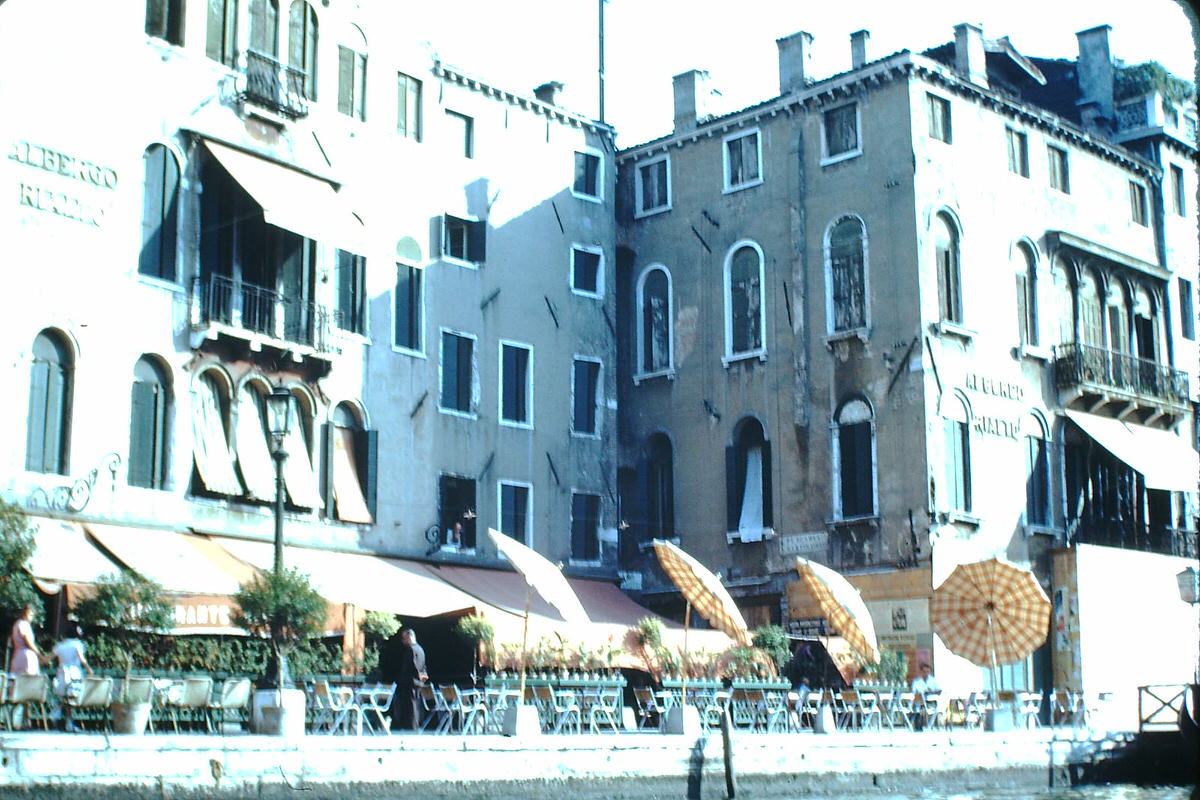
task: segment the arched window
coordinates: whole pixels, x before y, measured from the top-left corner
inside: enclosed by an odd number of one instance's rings
[[[1159,356],[1159,344],[1164,332],[1160,329],[1161,317],[1158,313],[1158,304],[1145,287],[1140,286],[1134,291],[1132,313],[1133,332],[1136,339],[1136,348],[1132,350],[1138,358],[1146,361],[1155,362]]]
[[[206,56],[229,67],[234,67],[236,56],[238,8],[238,0],[208,0],[207,5],[206,40]]]
[[[304,97],[310,100],[316,100],[317,71],[318,22],[315,10],[306,0],[295,0],[291,5],[289,14],[288,47],[289,65],[303,72],[302,86]]]
[[[763,354],[764,309],[763,262],[762,254],[756,245],[747,242],[736,244],[727,257],[724,271],[725,295],[726,359]]]
[[[367,73],[367,43],[364,35],[359,27],[351,25],[347,41],[339,46],[338,81],[338,112],[361,121],[365,120],[365,84]]]
[[[638,328],[638,373],[644,377],[661,374],[673,368],[672,299],[670,275],[665,268],[656,266],[644,271],[638,286],[639,323]]]
[[[827,251],[827,275],[829,298],[830,333],[859,329],[867,326],[865,251],[865,229],[861,221],[854,217],[844,217],[836,222],[828,232]]]
[[[156,360],[148,356],[144,356],[135,364],[131,403],[130,439],[128,462],[128,483],[133,486],[155,489],[167,488],[167,428],[171,402],[170,386],[164,371]]]
[[[27,426],[27,446],[26,469],[32,472],[67,474],[68,464],[73,374],[73,363],[69,347],[60,333],[48,329],[40,332],[33,342],[31,377]]]
[[[142,243],[139,261],[139,273],[172,282],[177,280],[176,267],[176,237],[178,221],[178,188],[180,176],[180,169],[172,153],[162,144],[154,144],[147,148],[143,156],[144,172]]]
[[[1027,498],[1025,515],[1026,524],[1045,526],[1050,524],[1049,482],[1049,462],[1045,424],[1038,415],[1031,414],[1026,416],[1023,422],[1023,430],[1026,447],[1026,484]]]
[[[192,433],[195,470],[198,479],[192,483],[196,492],[233,496],[243,495],[243,487],[235,469],[233,453],[229,439],[230,422],[231,388],[225,375],[220,370],[208,369],[198,376],[192,386]]]
[[[759,421],[753,418],[746,418],[735,427],[734,441],[726,450],[727,514],[728,541],[739,540],[745,542],[761,541],[773,524],[771,480],[771,459],[770,444]]]
[[[646,498],[647,534],[650,539],[671,539],[675,537],[674,519],[673,478],[673,449],[669,438],[660,432],[649,437],[646,447],[646,471],[645,476]]]
[[[269,387],[256,380],[243,385],[238,392],[236,423],[236,447],[237,465],[248,494],[254,499],[265,502],[273,502],[276,496],[275,469],[272,456],[265,397],[270,391]]]
[[[1016,285],[1017,313],[1019,341],[1022,345],[1035,346],[1039,345],[1036,260],[1032,248],[1024,241],[1014,247],[1014,266]]]
[[[343,402],[337,405],[332,414],[327,447],[330,455],[326,486],[331,495],[332,505],[327,505],[327,512],[332,516],[343,521],[368,524],[372,522],[375,497],[375,462],[377,453],[375,432],[366,429],[352,404]]]
[[[834,454],[837,479],[835,498],[835,517],[841,520],[875,515],[875,481],[873,412],[869,404],[862,398],[854,398],[843,402],[835,417],[835,437]]]
[[[948,510],[970,513],[972,504],[972,496],[970,454],[970,411],[964,399],[956,394],[945,398],[943,402],[943,419],[945,443],[946,483],[946,506]]]
[[[283,444],[287,457],[283,464],[285,484],[290,502],[297,507],[308,508],[319,508],[321,504],[320,492],[313,463],[314,436],[313,425],[314,415],[313,400],[306,394],[293,390],[289,404],[290,422]]]
[[[935,215],[933,226],[933,235],[938,283],[940,316],[943,321],[959,324],[963,322],[959,235],[954,223],[945,212]]]
[[[250,48],[259,53],[274,58],[278,58],[279,28],[279,10],[277,0],[250,0],[249,7],[250,23]]]
[[[1089,269],[1081,269],[1079,275],[1077,287],[1078,331],[1079,339],[1082,344],[1099,348],[1105,348],[1104,325],[1101,305],[1099,284],[1095,275]]]
[[[1131,305],[1126,286],[1121,281],[1110,278],[1107,283],[1107,289],[1104,294],[1108,342],[1108,348],[1117,354],[1133,354],[1134,339],[1133,338]]]

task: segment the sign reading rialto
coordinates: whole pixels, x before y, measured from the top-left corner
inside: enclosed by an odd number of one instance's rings
[[[1020,402],[1024,399],[1024,388],[1018,383],[994,378],[978,373],[969,373],[965,376],[964,385],[967,389],[984,394]],[[976,414],[973,420],[973,427],[976,432],[989,434],[1018,440],[1021,430],[1020,420],[1010,420],[983,414]]]
[[[14,140],[9,150],[8,159],[14,162],[101,189],[116,190],[118,175],[114,169],[65,153],[22,140]],[[24,181],[18,182],[18,204],[93,226],[99,226],[107,210],[107,205],[89,201],[84,197],[56,189],[31,179],[30,183]]]

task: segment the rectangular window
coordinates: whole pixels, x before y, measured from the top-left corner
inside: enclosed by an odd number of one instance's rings
[[[1017,174],[1023,177],[1029,177],[1028,148],[1027,135],[1010,128],[1006,128],[1008,163],[1010,172]]]
[[[572,192],[575,196],[598,201],[602,199],[602,159],[598,153],[575,151],[574,156],[574,177],[572,187]]]
[[[500,409],[501,422],[526,427],[532,427],[532,350],[526,346],[509,342],[501,342]]]
[[[230,67],[234,66],[236,40],[237,0],[208,0],[207,7],[206,54],[208,58]]]
[[[761,166],[761,155],[759,134],[757,130],[731,135],[725,138],[724,145],[725,191],[732,191],[762,183]]]
[[[596,361],[576,358],[573,364],[573,406],[572,431],[577,434],[593,435],[597,433],[597,414],[600,368],[600,363]]]
[[[441,388],[439,405],[441,409],[466,414],[474,414],[474,338],[447,331],[442,331],[441,340]]]
[[[339,45],[339,57],[338,72],[339,78],[338,101],[338,112],[361,121],[365,120],[365,87],[367,60],[366,56],[349,48]]]
[[[453,549],[474,550],[476,542],[476,482],[472,479],[443,474],[439,476],[438,489],[440,543],[444,546]]]
[[[399,136],[419,142],[421,138],[421,108],[422,86],[421,81],[402,73],[397,73],[398,114],[397,119],[397,132]]]
[[[823,164],[861,154],[858,120],[858,108],[856,102],[841,107],[825,111],[822,118],[823,154]]]
[[[423,270],[408,265],[398,264],[394,303],[394,345],[399,348],[418,352],[422,352],[423,298]]]
[[[1148,226],[1148,220],[1146,190],[1144,186],[1140,183],[1135,181],[1129,181],[1129,189],[1132,221],[1139,225]]]
[[[929,137],[947,143],[951,143],[951,118],[950,103],[947,99],[931,94],[927,94]]]
[[[531,520],[529,512],[531,488],[529,484],[523,484],[501,481],[499,485],[499,531],[526,545],[532,545],[529,524]]]
[[[1172,207],[1175,213],[1180,216],[1184,216],[1186,212],[1186,207],[1183,169],[1177,165],[1170,165],[1170,187],[1172,202]]]
[[[183,0],[147,0],[146,9],[145,32],[152,37],[163,39],[172,44],[182,47],[183,41],[184,13]]]
[[[600,497],[594,494],[572,493],[571,541],[571,559],[575,561],[598,561],[600,556],[599,547]]]
[[[602,277],[603,254],[601,249],[575,245],[572,249],[572,287],[575,292],[599,297]]]
[[[334,319],[339,329],[365,335],[367,330],[366,319],[365,258],[346,251],[338,250],[336,267],[337,299],[337,312]]]
[[[671,194],[669,174],[670,158],[665,155],[657,159],[638,165],[636,175],[637,216],[641,216],[669,209],[671,202]]]
[[[1049,480],[1048,457],[1046,443],[1043,439],[1033,436],[1027,436],[1027,490],[1026,523],[1032,525],[1040,525],[1044,526],[1049,524]]]
[[[1058,147],[1048,146],[1049,181],[1051,188],[1069,194],[1070,190],[1068,158],[1067,151]]]
[[[1195,340],[1195,315],[1192,282],[1179,277],[1178,282],[1179,304],[1181,327],[1181,335],[1186,339]]]
[[[486,222],[481,220],[469,220],[445,214],[443,221],[442,253],[445,257],[467,265],[477,265],[484,262],[486,255]]]
[[[445,115],[447,123],[447,129],[446,140],[451,152],[458,154],[466,158],[474,158],[473,118],[447,109]]]
[[[946,440],[947,496],[947,504],[950,510],[969,513],[971,508],[970,456],[969,423],[948,419],[944,420]]]

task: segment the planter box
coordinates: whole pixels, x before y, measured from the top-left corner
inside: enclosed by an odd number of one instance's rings
[[[112,715],[112,727],[115,734],[122,734],[139,735],[145,733],[151,714],[151,703],[127,703],[113,702],[110,707]]]

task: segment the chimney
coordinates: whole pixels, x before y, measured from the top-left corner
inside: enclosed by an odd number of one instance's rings
[[[799,31],[789,36],[777,39],[779,70],[779,84],[781,96],[802,89],[811,79],[807,74],[811,59],[812,34],[805,31]]]
[[[966,23],[960,23],[954,27],[955,35],[954,47],[955,57],[955,69],[970,82],[987,89],[988,83],[982,30],[979,26]]]
[[[563,91],[564,84],[557,81],[551,81],[540,85],[534,89],[534,95],[538,101],[551,105],[555,105],[557,95]]]
[[[870,36],[870,32],[864,29],[850,34],[852,69],[857,69],[864,65],[867,61],[867,46]]]
[[[1079,52],[1076,68],[1078,86],[1081,96],[1079,101],[1081,105],[1090,103],[1094,104],[1094,114],[1111,121],[1114,116],[1113,93],[1114,70],[1109,47],[1109,33],[1111,26],[1103,25],[1094,28],[1078,32],[1077,36]]]
[[[696,128],[699,121],[711,115],[710,102],[713,93],[708,83],[710,74],[702,70],[691,70],[673,77],[674,109],[675,116],[674,123],[675,133]]]

